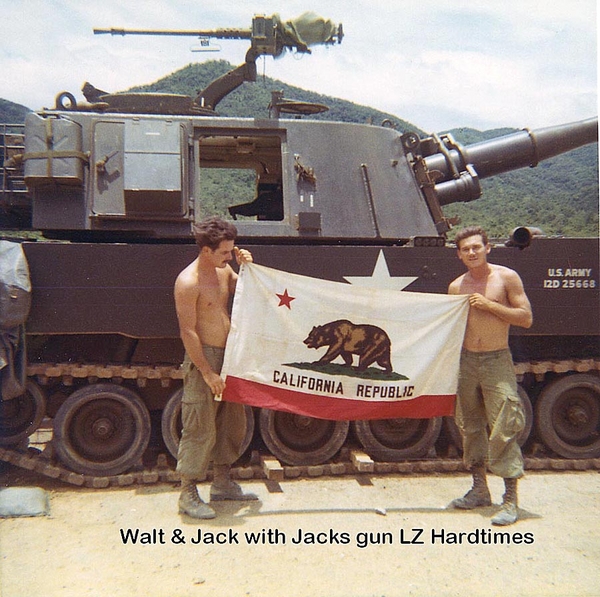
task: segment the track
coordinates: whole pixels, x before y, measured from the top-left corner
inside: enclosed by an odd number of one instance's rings
[[[174,366],[52,364],[30,364],[28,388],[23,402],[9,401],[3,403],[0,421],[0,460],[74,486],[102,488],[179,481],[174,467],[180,427],[181,370]],[[447,473],[464,471],[454,421],[446,418],[443,435],[441,420],[412,420],[368,421],[336,424],[263,410],[250,418],[245,446],[245,455],[234,469],[234,476],[241,479],[266,479],[278,481],[285,478],[351,475],[359,473],[391,474]],[[528,394],[535,396],[535,442],[529,442],[524,451],[528,470],[600,470],[600,359],[580,360],[516,363],[516,370],[529,422],[520,444],[525,445],[533,426],[534,412]],[[147,401],[158,392],[162,395],[160,407],[162,441],[150,438],[152,425]],[[43,450],[25,448],[42,424],[44,419],[48,438],[37,445]],[[46,396],[49,392],[61,396],[59,405],[46,417]],[[547,420],[550,431],[540,428],[545,416]]]
[[[275,481],[286,479],[365,474],[408,474],[406,475],[462,472],[466,470],[461,460],[456,458],[419,460],[402,462],[374,462],[366,455],[359,451],[351,450],[349,460],[319,465],[295,466],[280,465],[278,461],[271,457],[261,457],[254,453],[249,464],[232,468],[232,477],[245,480],[256,479],[264,479]],[[77,474],[55,463],[44,454],[30,451],[23,453],[16,450],[0,448],[0,460],[21,468],[32,471],[49,478],[59,480],[74,486],[94,488],[123,487],[135,485],[148,485],[160,483],[173,483],[179,481],[179,474],[168,466],[164,453],[158,456],[156,467],[112,476],[94,476]],[[563,459],[543,458],[525,458],[525,470],[564,471],[600,470],[600,458],[590,459]],[[251,463],[259,460],[258,464]]]

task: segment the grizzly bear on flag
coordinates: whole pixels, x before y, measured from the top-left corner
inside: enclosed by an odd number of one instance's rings
[[[314,326],[309,335],[304,341],[308,348],[320,348],[328,345],[328,351],[316,362],[321,363],[331,363],[336,357],[341,356],[348,367],[353,366],[353,354],[359,355],[358,371],[365,371],[372,363],[377,363],[388,373],[392,373],[391,354],[391,342],[386,332],[377,326],[371,325],[356,325],[347,320],[338,320],[319,326]]]

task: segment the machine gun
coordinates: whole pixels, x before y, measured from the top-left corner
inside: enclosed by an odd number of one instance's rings
[[[254,16],[251,29],[221,29],[201,31],[191,30],[145,30],[112,28],[108,29],[94,29],[94,34],[189,36],[233,40],[250,40],[251,45],[246,54],[245,62],[212,82],[196,96],[194,103],[202,109],[212,112],[223,98],[245,82],[255,82],[257,74],[256,59],[264,54],[279,58],[285,50],[295,50],[300,53],[310,53],[309,45],[341,43],[343,36],[342,24],[336,25],[330,20],[319,16],[309,11],[294,19],[283,22],[278,14],[268,17],[262,15]]]

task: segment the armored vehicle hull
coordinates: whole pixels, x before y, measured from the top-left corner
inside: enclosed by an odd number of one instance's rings
[[[180,364],[183,355],[172,298],[173,282],[181,269],[196,257],[196,245],[125,243],[121,244],[24,242],[34,292],[30,316],[27,322],[29,383],[25,396],[15,399],[24,403],[2,439],[3,445],[12,445],[34,432],[42,408],[54,426],[54,450],[64,467],[84,475],[105,476],[122,473],[139,463],[149,447],[154,450],[161,437],[170,454],[175,457],[179,434]],[[536,437],[548,450],[565,458],[598,457],[598,335],[598,241],[594,239],[538,239],[525,251],[498,245],[494,250],[494,261],[517,270],[524,279],[536,316],[533,328],[511,336],[511,345],[524,399],[530,401],[528,433],[535,413]],[[443,433],[441,420],[412,420],[331,422],[269,411],[255,413],[259,428],[254,430],[254,417],[247,432],[248,446],[260,436],[273,454],[287,465],[318,464],[334,459],[352,429],[350,437],[377,461],[392,462],[425,457],[436,444],[442,455],[449,441],[460,447],[456,429],[449,420]],[[338,281],[350,276],[372,277],[381,255],[391,278],[406,277],[410,292],[445,292],[450,281],[462,271],[454,247],[420,247],[383,244],[257,244],[249,237],[239,243],[251,249],[257,262],[286,271]],[[8,410],[15,401],[6,401],[3,407]]]

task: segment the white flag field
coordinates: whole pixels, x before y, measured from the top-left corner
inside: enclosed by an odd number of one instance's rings
[[[454,414],[460,354],[469,307],[467,295],[451,295],[385,290],[323,280],[287,273],[255,264],[244,264],[241,268],[233,304],[231,324],[222,372],[226,385],[222,399],[264,408],[331,420],[381,419],[390,418],[428,418]]]

